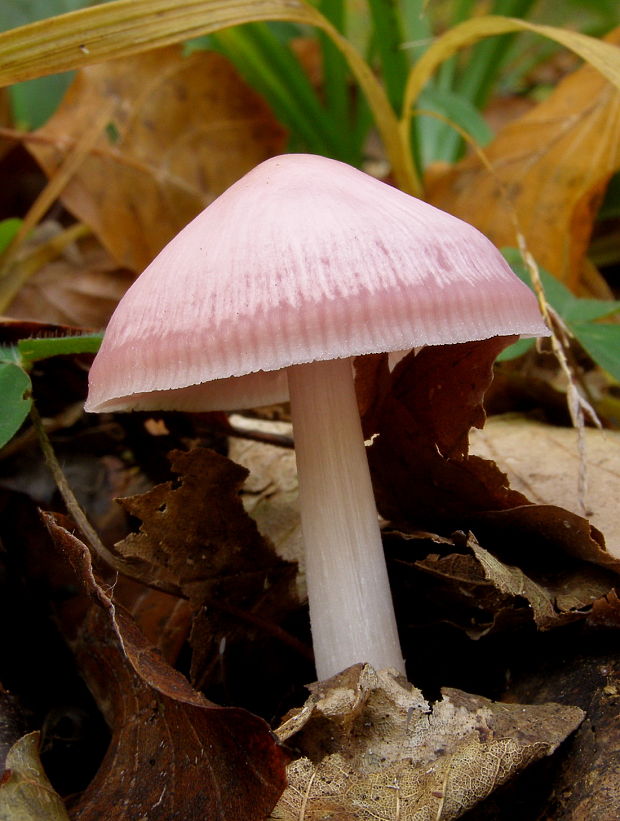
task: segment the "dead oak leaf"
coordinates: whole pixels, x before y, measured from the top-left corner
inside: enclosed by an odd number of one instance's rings
[[[564,738],[578,726],[584,716],[580,709],[553,704],[523,706],[499,704],[455,690],[444,690],[442,700],[430,707],[419,692],[393,671],[376,672],[367,665],[358,665],[327,681],[312,686],[312,695],[301,710],[290,716],[278,732],[286,739],[292,737],[304,756],[288,766],[288,786],[270,817],[280,821],[317,820],[328,817],[345,821],[446,821],[457,818],[530,763],[555,751]]]
[[[571,288],[576,288],[584,271],[584,259],[599,204],[609,178],[620,166],[620,91],[588,64],[562,81],[547,99],[505,127],[484,151],[492,171],[474,154],[451,168],[430,168],[427,180],[427,197],[432,204],[466,220],[480,229],[499,247],[516,245],[515,215],[528,247],[538,262]],[[620,38],[620,28],[607,37],[608,42],[617,43]]]
[[[218,195],[257,164],[284,149],[284,132],[260,97],[244,83],[230,63],[218,53],[199,51],[184,57],[181,46],[173,46],[80,69],[56,113],[25,145],[50,178],[66,158],[72,152],[84,131],[107,107],[110,112],[108,125],[62,193],[62,202],[78,219],[90,226],[107,250],[123,266],[140,272],[172,237]]]
[[[89,553],[85,546],[47,514],[43,515],[57,547],[78,578],[84,619],[76,631],[74,624],[75,604],[71,609],[71,643],[80,669],[112,730],[112,737],[108,751],[96,776],[71,809],[71,817],[83,821],[97,821],[105,807],[106,819],[146,818],[165,821],[172,818],[252,821],[268,813],[284,786],[284,756],[264,721],[239,708],[220,708],[205,699],[151,647],[126,611],[115,605],[93,575]]]

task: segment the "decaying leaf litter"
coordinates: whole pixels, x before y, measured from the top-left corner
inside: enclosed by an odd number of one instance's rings
[[[266,725],[240,708],[258,713],[275,728],[282,715],[304,702],[303,685],[313,679],[302,586],[291,561],[297,555],[298,523],[290,490],[295,480],[279,470],[285,455],[280,447],[234,438],[235,451],[253,446],[253,460],[273,472],[241,497],[276,544],[275,552],[242,510],[236,493],[244,473],[223,455],[231,431],[226,418],[212,413],[184,418],[176,414],[80,419],[68,429],[61,418],[70,401],[84,396],[87,364],[83,357],[43,364],[31,376],[44,418],[57,421],[54,440],[74,487],[109,541],[132,565],[133,581],[113,578],[103,566],[92,576],[85,547],[69,530],[47,520],[57,548],[66,557],[62,563],[44,540],[33,503],[59,509],[54,489],[37,459],[26,431],[4,458],[3,503],[7,545],[18,545],[24,556],[8,568],[36,580],[70,644],[81,675],[110,727],[111,740],[97,773],[82,774],[81,795],[68,802],[70,817],[100,817],[101,806],[132,807],[136,815],[231,818],[229,796],[236,795],[234,818],[265,817],[283,787],[286,756],[299,757],[273,818],[457,818],[537,757],[549,755],[579,725],[595,693],[575,693],[565,706],[540,707],[526,675],[530,655],[542,659],[558,626],[557,649],[579,643],[580,651],[593,634],[603,660],[606,641],[588,623],[618,626],[612,590],[617,579],[617,541],[606,551],[602,534],[586,521],[540,494],[509,488],[505,475],[495,466],[467,453],[468,430],[483,421],[482,396],[488,390],[496,346],[480,343],[455,349],[428,349],[420,357],[409,357],[391,374],[385,360],[359,363],[360,394],[368,400],[364,418],[380,511],[385,519],[385,542],[406,655],[417,660],[408,677],[425,691],[354,669],[344,684],[315,689],[301,713],[308,726],[278,747]],[[96,163],[125,164],[146,177],[143,185],[134,180],[123,189],[148,206],[148,216],[119,235],[115,200],[98,196],[104,180],[121,178],[84,173],[94,190],[68,193],[64,206],[89,224],[95,236],[67,250],[68,262],[82,270],[86,242],[103,254],[102,245],[130,278],[142,264],[127,254],[155,248],[167,239],[160,223],[154,237],[145,236],[154,212],[166,224],[166,209],[178,192],[203,202],[218,191],[197,193],[196,179],[168,163],[159,168],[118,156],[113,140],[90,150]],[[240,149],[246,167],[283,149],[282,128],[261,108],[260,129],[267,142],[257,140],[255,121],[244,138],[253,150]],[[76,326],[103,325],[116,298],[112,280],[104,301],[92,285],[69,319]],[[521,712],[466,693],[456,687],[511,702],[509,673],[517,678],[524,702],[532,704],[524,726],[508,715]],[[393,758],[376,755],[376,745],[391,737],[376,716],[375,696],[383,709],[388,690],[398,708],[390,708]],[[25,640],[33,643],[32,664],[39,677],[54,661],[36,664],[36,643],[28,631],[12,631],[18,659]],[[125,538],[126,520],[112,496],[133,496],[122,505],[142,522],[139,532]],[[608,698],[613,698],[614,662],[601,661]],[[332,721],[342,740],[335,748],[325,749],[326,722]],[[29,281],[36,295],[14,316],[31,317],[37,305],[36,276]],[[41,708],[36,686],[25,687],[25,705]],[[5,622],[24,610],[15,597],[6,604]],[[6,327],[4,341],[32,333],[32,328]],[[173,669],[178,668],[224,710],[208,702]],[[542,701],[553,703],[563,699],[561,686],[548,688]],[[469,773],[483,771],[472,791],[462,790]],[[413,764],[412,739],[428,775]],[[379,734],[364,738],[360,725],[372,724]],[[35,318],[58,323],[67,317],[44,313]],[[198,526],[195,541],[187,539],[194,515]],[[195,480],[198,472],[215,478],[206,486]],[[187,726],[199,742],[187,750]],[[213,757],[204,747],[212,744],[224,751]],[[149,645],[158,646],[164,657],[153,657]],[[79,131],[80,116],[67,119]],[[379,804],[383,815],[367,814]],[[239,772],[246,792],[239,795]]]

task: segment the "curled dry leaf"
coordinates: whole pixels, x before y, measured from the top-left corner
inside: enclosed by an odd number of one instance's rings
[[[217,656],[223,638],[229,645],[252,630],[277,632],[283,617],[298,605],[295,589],[296,564],[280,559],[268,541],[261,536],[255,522],[245,511],[239,495],[240,488],[247,476],[247,470],[209,449],[196,448],[190,452],[174,451],[170,454],[172,471],[180,476],[177,481],[159,485],[144,494],[120,500],[126,511],[142,521],[140,532],[130,535],[117,545],[118,552],[136,564],[136,574],[147,584],[187,597],[195,612],[191,641],[193,646],[192,675],[195,681],[202,681],[204,672]]]
[[[54,790],[45,773],[39,757],[39,732],[32,732],[17,740],[8,752],[4,773],[0,779],[0,821],[70,821],[62,799]]]
[[[481,545],[495,553],[503,561],[527,569],[528,562],[539,566],[540,570],[553,568],[558,556],[593,563],[618,571],[618,560],[607,552],[603,535],[584,518],[557,506],[532,504],[524,494],[510,487],[507,477],[495,463],[468,453],[468,435],[471,427],[482,427],[485,418],[482,403],[484,394],[492,379],[492,362],[508,341],[505,337],[478,342],[425,348],[417,356],[409,355],[396,366],[380,407],[373,410],[372,428],[366,432],[379,434],[368,451],[379,509],[383,516],[405,531],[421,529],[444,534],[457,530],[472,530]]]
[[[584,518],[557,505],[532,503],[519,487],[513,490],[505,473],[494,462],[468,453],[468,436],[472,427],[483,427],[483,396],[492,378],[492,362],[506,340],[495,339],[461,345],[429,347],[402,360],[387,379],[387,363],[374,361],[369,369],[359,363],[364,378],[374,384],[377,401],[366,404],[365,435],[374,437],[369,456],[379,511],[400,533],[387,539],[388,557],[399,572],[393,573],[394,597],[403,618],[424,623],[441,621],[457,625],[472,637],[533,622],[542,630],[587,616],[596,600],[607,595],[616,583],[620,562],[606,550],[603,535]],[[418,540],[416,534],[421,530],[437,535]],[[529,452],[541,453],[528,443]],[[410,590],[417,590],[414,605]]]
[[[288,766],[289,785],[270,817],[276,821],[317,821],[327,817],[345,821],[446,821],[457,818],[530,763],[552,753],[584,718],[581,709],[554,704],[534,705],[507,705],[447,688],[441,700],[430,706],[420,692],[393,671],[376,672],[367,665],[358,665],[327,681],[311,686],[312,694],[303,708],[291,715],[277,732],[284,739],[290,739],[304,756]]]
[[[264,721],[239,708],[220,708],[208,701],[154,651],[125,610],[115,605],[93,575],[88,548],[47,514],[43,515],[56,545],[73,570],[84,593],[81,602],[84,617],[71,642],[79,667],[113,731],[110,746],[96,777],[71,810],[72,817],[85,821],[100,819],[104,806],[107,819],[143,818],[168,820],[172,818],[252,821],[267,814],[283,789],[285,758]],[[75,624],[75,602],[70,623]]]
[[[426,347],[419,354],[406,356],[394,370],[380,405],[373,408],[371,426],[366,419],[366,435],[378,434],[368,452],[379,510],[385,518],[399,524],[406,520],[429,530],[438,530],[433,525],[440,522],[444,526],[451,521],[456,527],[461,517],[474,511],[511,507],[527,503],[526,497],[510,489],[503,474],[492,463],[467,457],[469,429],[483,426],[485,418],[482,399],[492,380],[492,366],[497,354],[514,339],[506,337],[455,345]]]
[[[50,178],[77,143],[84,130],[107,106],[110,112],[109,123],[62,194],[62,202],[80,220],[90,226],[106,248],[120,264],[135,271],[142,270],[174,235],[213,199],[256,164],[284,149],[284,132],[260,97],[241,80],[231,64],[218,53],[196,52],[185,58],[180,45],[95,65],[80,70],[55,115],[25,144]]]
[[[481,547],[471,533],[448,538],[423,533],[411,534],[388,532],[386,540],[388,555],[399,566],[399,573],[395,574],[394,593],[396,601],[403,610],[411,599],[411,587],[417,590],[415,611],[410,604],[407,610],[415,622],[414,611],[423,622],[446,622],[458,627],[474,640],[491,633],[534,623],[539,630],[546,630],[583,618],[585,612],[609,591],[615,580],[613,574],[595,567],[575,569],[569,561],[557,565],[554,574],[539,572],[532,566],[527,575],[520,567],[503,562],[491,552]],[[424,556],[415,561],[415,554]]]
[[[516,245],[515,214],[529,249],[540,264],[572,288],[577,287],[584,272],[585,255],[599,204],[609,178],[620,166],[620,92],[595,69],[586,65],[562,81],[548,98],[533,109],[504,128],[484,151],[494,171],[489,171],[476,154],[451,167],[431,169],[427,181],[427,195],[431,203],[475,225],[499,247]],[[616,29],[606,40],[616,44],[620,39],[620,29]]]

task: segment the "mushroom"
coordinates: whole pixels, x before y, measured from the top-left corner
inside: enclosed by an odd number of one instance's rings
[[[140,410],[236,410],[290,399],[299,479],[299,491],[313,641],[318,679],[328,678],[354,663],[369,662],[376,668],[404,669],[354,387],[352,356],[516,334],[535,336],[548,335],[533,293],[518,279],[489,240],[471,226],[344,163],[313,155],[291,154],[268,159],[239,180],[192,221],[161,252],[129,289],[113,314],[91,371],[88,412]]]

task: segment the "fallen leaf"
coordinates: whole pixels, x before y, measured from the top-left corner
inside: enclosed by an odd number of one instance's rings
[[[287,768],[289,785],[270,817],[281,821],[314,820],[332,818],[344,821],[444,821],[457,818],[530,763],[552,753],[583,720],[581,709],[554,704],[536,705],[505,705],[452,689],[445,689],[441,700],[430,706],[420,692],[393,671],[376,672],[367,665],[358,665],[325,682],[310,686],[312,693],[304,707],[289,716],[277,733],[294,744],[303,754]]]
[[[18,740],[11,748],[6,759],[6,768],[0,780],[0,821],[68,821],[69,817],[62,799],[54,790],[45,773],[39,757],[39,732],[32,732]]]
[[[241,497],[245,508],[255,521],[259,530],[273,545],[279,556],[289,561],[295,561],[298,567],[296,579],[298,599],[302,601],[306,599],[305,575],[305,560],[298,500],[298,485],[295,453],[293,449],[259,441],[254,441],[233,436],[229,441],[228,458],[250,471],[244,484]],[[250,430],[292,437],[292,423],[277,421],[250,419],[243,425]],[[232,416],[231,422],[238,430],[241,424],[240,417]]]
[[[589,620],[590,623],[596,626],[611,627],[620,627],[620,599],[614,589],[605,596],[594,602]]]
[[[618,572],[620,562],[606,550],[604,536],[584,518],[558,506],[534,504],[522,493],[510,487],[507,475],[493,462],[468,453],[468,435],[471,427],[482,427],[484,421],[483,396],[491,381],[493,359],[508,342],[504,337],[459,345],[428,347],[403,359],[393,371],[389,388],[374,416],[374,441],[368,452],[379,510],[383,516],[405,533],[421,529],[447,536],[456,530],[473,532],[479,543],[505,563],[520,566],[527,574],[531,567],[550,572],[567,557],[596,564]]]
[[[427,178],[427,197],[431,203],[475,225],[499,247],[517,245],[514,216],[530,250],[538,263],[575,290],[579,285],[595,217],[609,178],[620,166],[620,91],[588,64],[562,81],[548,98],[526,114],[507,125],[484,151],[492,173],[476,154],[451,167],[430,168]],[[605,39],[614,44],[620,40],[620,28]]]
[[[366,435],[376,434],[368,453],[379,510],[384,517],[400,526],[403,521],[414,522],[417,529],[441,532],[434,525],[440,522],[443,527],[464,529],[459,518],[475,511],[518,506],[527,503],[526,497],[508,487],[506,478],[493,463],[477,458],[467,458],[469,430],[484,425],[483,397],[493,378],[492,365],[498,353],[512,341],[512,337],[444,346],[428,346],[416,355],[408,354],[393,371],[379,409],[375,410],[372,429],[366,424]]]
[[[128,270],[119,268],[99,243],[91,237],[72,245],[57,259],[44,265],[23,285],[7,309],[13,319],[31,319],[36,317],[37,321],[87,328],[99,329],[104,327],[120,299],[134,279],[133,274]],[[37,231],[37,244],[40,249],[46,242],[53,242],[55,232],[58,228],[48,223],[46,233],[42,236],[41,231]],[[29,243],[24,250],[31,249],[33,243]],[[21,265],[18,259],[14,265]]]
[[[402,614],[402,639],[406,640],[407,632],[405,625],[426,625],[449,624],[462,630],[473,640],[490,634],[513,632],[519,627],[529,627],[533,624],[540,630],[546,630],[584,618],[609,591],[615,581],[614,575],[605,570],[588,565],[575,567],[571,560],[558,561],[553,573],[530,564],[527,574],[520,566],[501,561],[494,553],[481,547],[472,534],[460,533],[448,538],[422,532],[409,534],[387,531],[385,535],[386,552],[393,569],[393,594],[398,611]],[[415,606],[411,602],[415,590]]]
[[[230,63],[218,53],[198,51],[185,58],[179,45],[95,65],[80,70],[55,115],[25,145],[51,178],[78,141],[84,129],[108,106],[110,111],[109,124],[63,192],[62,202],[78,219],[88,224],[118,263],[135,271],[141,271],[165,244],[205,206],[251,168],[284,148],[284,132],[260,97],[241,80]]]
[[[483,431],[471,431],[470,448],[472,453],[494,461],[507,476],[511,487],[525,494],[533,503],[556,505],[579,514],[578,483],[581,466],[577,431],[571,428],[557,427],[518,417],[490,417]],[[620,558],[620,525],[615,507],[616,501],[620,495],[620,432],[587,428],[583,432],[585,449],[587,484],[587,508],[589,521],[604,534],[610,555]]]
[[[210,671],[219,658],[224,640],[228,649],[236,643],[265,633],[287,639],[281,631],[282,619],[299,605],[294,592],[296,564],[280,559],[269,542],[262,537],[253,519],[246,513],[239,495],[239,490],[247,475],[247,470],[209,449],[196,448],[189,452],[175,451],[170,454],[172,470],[179,476],[177,481],[159,485],[142,495],[119,500],[126,511],[142,521],[139,533],[131,534],[116,546],[119,552],[136,566],[138,576],[148,584],[188,598],[195,613],[191,641],[194,649],[191,668],[192,678],[203,686]]]
[[[69,603],[72,647],[83,675],[112,729],[111,745],[95,778],[71,809],[71,817],[86,821],[100,819],[104,807],[106,819],[144,818],[166,821],[172,818],[252,821],[267,814],[284,787],[284,756],[264,721],[239,708],[221,708],[205,699],[151,647],[124,608],[115,605],[93,575],[88,548],[47,514],[43,515],[57,547],[74,572],[84,595]],[[75,609],[82,610],[84,618],[75,630]]]
[[[174,666],[177,662],[190,633],[193,616],[192,608],[187,600],[146,586],[126,577],[119,577],[115,587],[115,599],[127,609],[150,644],[159,651],[167,662]]]

